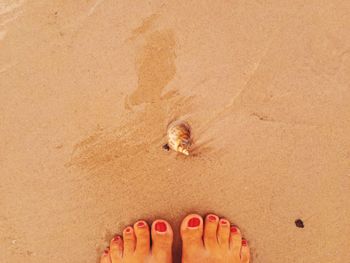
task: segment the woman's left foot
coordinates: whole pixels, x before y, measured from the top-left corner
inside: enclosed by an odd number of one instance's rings
[[[105,250],[101,257],[100,263],[141,263],[145,262],[150,263],[172,263],[172,252],[173,232],[169,223],[164,220],[155,220],[150,228],[146,222],[141,220],[137,222],[132,226],[126,227],[123,232],[123,236],[116,235],[110,242],[110,247]],[[152,240],[152,246],[151,243],[151,238]]]
[[[189,214],[183,221],[181,225],[181,235],[183,243],[182,258],[182,263],[250,263],[250,254],[247,240],[243,239],[241,232],[237,226],[232,226],[228,220],[224,218],[220,218],[214,214],[209,214],[203,219],[199,214]]]

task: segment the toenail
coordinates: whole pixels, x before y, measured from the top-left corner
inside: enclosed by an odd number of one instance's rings
[[[188,227],[198,227],[200,224],[200,219],[196,217],[191,218],[188,222]]]
[[[242,246],[247,246],[248,242],[247,244],[247,240],[243,239],[242,240]]]
[[[155,230],[158,232],[166,232],[167,228],[167,225],[163,222],[157,222],[155,225]]]
[[[137,224],[137,227],[145,227],[145,223],[141,221],[142,222],[138,222]]]
[[[105,249],[104,252],[105,255],[109,253],[109,250],[107,249]]]
[[[129,227],[127,228],[126,228],[125,232],[127,233],[131,233],[132,229],[133,228]]]
[[[222,220],[219,222],[223,225],[227,225],[228,223],[226,220]]]
[[[119,241],[120,239],[120,235],[119,237],[118,235],[114,237],[113,240],[114,241]]]
[[[214,222],[216,222],[217,218],[213,215],[209,215],[208,217],[209,221]]]
[[[230,228],[231,233],[233,233],[233,234],[238,232],[238,230],[235,226],[231,226],[231,230]]]

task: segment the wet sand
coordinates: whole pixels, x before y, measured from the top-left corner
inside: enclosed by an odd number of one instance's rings
[[[0,262],[40,262],[80,263],[95,262],[110,238],[136,219],[168,219],[177,230],[180,220],[189,212],[207,213],[214,212],[229,219],[240,227],[250,242],[254,263],[276,262],[347,262],[350,255],[350,124],[350,1],[132,1],[77,0],[73,1],[4,1],[0,5],[0,250]],[[181,118],[187,120],[192,126],[195,143],[192,156],[186,157],[162,150],[168,121]],[[176,235],[174,254],[178,263],[179,235]],[[294,221],[299,218],[303,220],[305,228],[297,228]]]

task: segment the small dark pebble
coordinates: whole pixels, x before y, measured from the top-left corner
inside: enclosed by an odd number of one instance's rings
[[[170,149],[169,145],[168,144],[164,144],[162,147],[163,149],[169,151]]]
[[[296,227],[300,228],[304,228],[304,224],[302,220],[300,219],[296,219],[295,222]]]

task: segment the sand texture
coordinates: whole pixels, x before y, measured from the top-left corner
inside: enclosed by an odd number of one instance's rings
[[[239,226],[250,243],[254,263],[349,263],[350,252],[350,0],[304,0],[190,1],[36,0],[0,0],[0,263],[95,263],[110,238],[136,219],[168,219],[176,230],[185,214],[192,212],[203,214],[213,212],[226,217]],[[188,120],[192,128],[194,143],[191,156],[186,156],[162,149],[168,123],[176,119]],[[179,237],[177,233],[174,248],[175,262],[179,262]],[[305,228],[297,228],[294,221],[299,218],[303,220]]]

